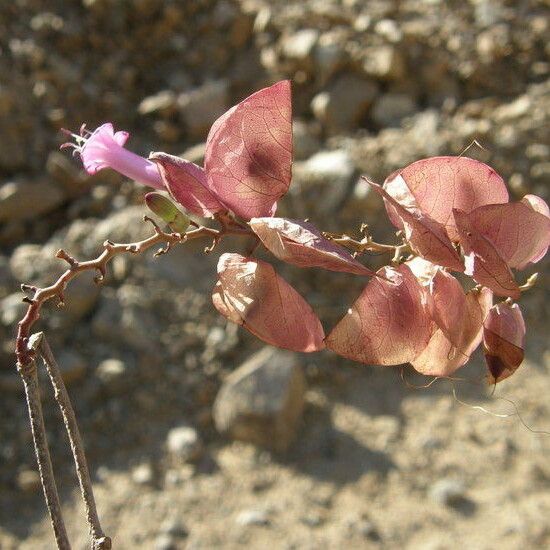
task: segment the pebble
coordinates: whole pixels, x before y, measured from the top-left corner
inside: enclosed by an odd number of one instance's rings
[[[148,485],[152,483],[154,479],[154,473],[152,467],[149,463],[145,463],[138,466],[133,469],[131,474],[133,482],[139,485]]]
[[[41,485],[40,477],[38,471],[29,469],[22,469],[17,475],[17,485],[19,489],[23,492],[28,493],[35,493],[40,489]]]
[[[429,495],[432,500],[441,505],[452,506],[458,503],[465,498],[465,494],[466,490],[463,482],[453,479],[440,479],[431,486],[429,490]]]
[[[42,181],[30,183],[14,181],[5,183],[0,186],[0,222],[4,223],[35,219],[53,210],[61,205],[65,199],[62,189],[56,185],[46,181]]]
[[[192,426],[179,426],[170,430],[167,435],[166,444],[168,452],[174,457],[184,462],[191,462],[195,461],[201,457],[204,450],[202,441],[197,431]]]
[[[239,513],[236,518],[236,523],[241,526],[268,526],[270,523],[269,515],[265,510],[259,509],[250,509],[248,510],[244,510]]]

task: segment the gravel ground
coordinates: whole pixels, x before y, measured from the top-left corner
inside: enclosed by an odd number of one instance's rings
[[[379,202],[358,183],[360,173],[378,179],[416,159],[439,154],[459,154],[477,139],[467,154],[491,164],[505,179],[516,199],[531,191],[550,200],[550,67],[547,37],[550,18],[545,1],[471,0],[467,2],[359,0],[257,1],[84,0],[80,2],[23,0],[0,4],[0,549],[51,549],[53,540],[38,483],[23,397],[12,354],[14,326],[22,312],[19,282],[46,284],[62,269],[53,255],[61,245],[79,258],[93,257],[104,239],[137,240],[149,230],[141,223],[143,189],[106,171],[89,178],[69,156],[58,151],[61,127],[76,128],[109,120],[132,133],[130,145],[136,152],[163,150],[200,162],[206,133],[214,119],[247,94],[282,77],[293,79],[295,164],[292,189],[280,205],[281,214],[311,219],[325,230],[354,231],[366,221],[380,240],[391,235]],[[118,258],[101,290],[83,277],[72,286],[64,312],[49,307],[42,324],[61,363],[78,415],[93,474],[100,515],[117,548],[196,549],[227,548],[280,549],[398,548],[430,550],[543,548],[550,545],[549,436],[530,432],[516,417],[499,418],[459,403],[447,381],[420,390],[407,386],[425,382],[404,370],[356,366],[327,352],[296,358],[307,385],[294,440],[286,452],[272,453],[219,434],[214,425],[213,406],[220,387],[237,367],[264,346],[217,315],[210,302],[217,257],[203,255],[199,246],[179,247],[163,258]],[[458,399],[500,413],[514,412],[514,406],[496,396],[512,399],[529,428],[550,431],[549,260],[539,264],[540,282],[522,301],[529,330],[525,365],[492,396],[479,384],[455,383]],[[281,270],[331,326],[361,289],[361,281],[348,275],[308,271],[286,266]],[[44,391],[44,408],[69,531],[77,548],[86,548],[86,532],[67,445],[51,395]],[[462,372],[471,380],[482,369],[479,358]],[[233,240],[225,249],[237,250],[244,244]],[[385,258],[371,257],[373,268]]]

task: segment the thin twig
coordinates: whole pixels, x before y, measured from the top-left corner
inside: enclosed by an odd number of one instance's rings
[[[39,319],[42,306],[45,302],[56,297],[62,305],[64,301],[64,294],[68,283],[80,273],[84,271],[97,271],[96,283],[101,283],[106,273],[106,266],[113,257],[124,253],[139,254],[158,244],[170,245],[189,241],[204,237],[210,237],[217,244],[222,237],[227,234],[248,234],[254,236],[253,231],[236,226],[224,226],[219,230],[202,226],[196,229],[191,230],[184,234],[163,231],[151,218],[144,217],[145,220],[152,223],[155,231],[153,235],[141,241],[133,243],[122,243],[116,244],[110,241],[104,241],[103,250],[96,259],[79,262],[62,249],[55,255],[69,264],[68,268],[52,285],[42,288],[38,288],[23,284],[21,289],[25,292],[31,292],[32,296],[24,299],[29,304],[25,315],[18,325],[18,331],[16,343],[16,352],[18,364],[27,365],[32,358],[33,352],[29,349],[27,343],[33,325]],[[161,248],[162,253],[167,249]]]
[[[41,357],[54,389],[54,396],[60,408],[65,426],[69,439],[81,492],[85,507],[87,520],[91,538],[91,550],[109,550],[111,546],[111,539],[104,534],[100,522],[93,493],[93,489],[82,440],[73,407],[59,368],[45,335],[41,332],[30,336],[34,348]]]
[[[57,545],[59,550],[70,550],[70,545],[61,510],[60,502],[47,441],[39,390],[36,362],[32,360],[24,366],[19,365],[19,371],[24,384],[34,446],[41,482]]]

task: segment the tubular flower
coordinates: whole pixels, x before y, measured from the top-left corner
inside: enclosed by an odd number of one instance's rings
[[[67,131],[65,132],[76,141],[63,144],[62,148],[73,147],[75,153],[79,154],[87,172],[92,175],[105,168],[110,168],[144,185],[159,189],[164,189],[164,184],[155,163],[124,148],[126,142],[129,136],[128,132],[122,131],[114,132],[112,123],[105,123],[92,132],[88,131],[83,124],[78,135]]]

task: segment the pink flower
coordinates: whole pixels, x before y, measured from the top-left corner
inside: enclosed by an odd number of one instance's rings
[[[94,132],[90,132],[82,126],[79,135],[68,132],[65,132],[75,139],[76,144],[71,142],[63,144],[61,148],[73,147],[75,152],[79,154],[87,172],[92,175],[105,168],[111,168],[133,180],[145,185],[159,189],[165,189],[156,164],[149,160],[127,150],[124,146],[129,136],[128,132],[122,131],[114,132],[112,123],[105,123],[97,128]]]

